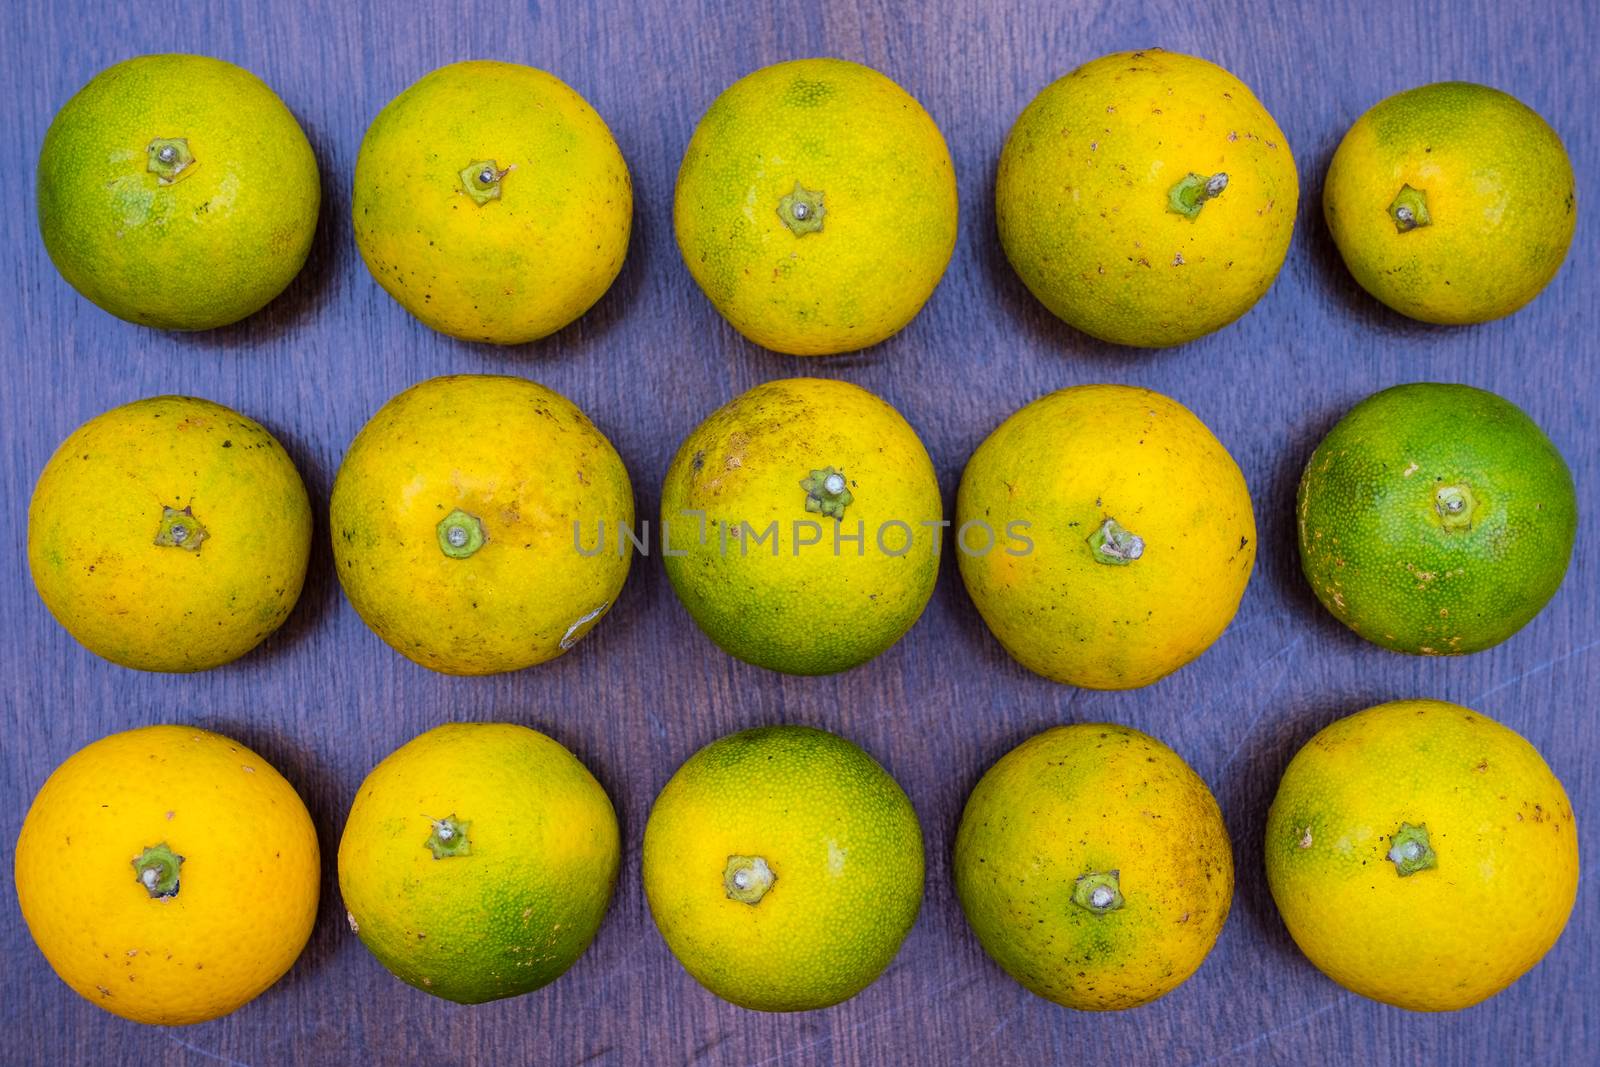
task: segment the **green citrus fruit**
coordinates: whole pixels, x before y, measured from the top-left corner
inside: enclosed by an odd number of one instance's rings
[[[1337,721],[1314,736],[1289,763],[1268,814],[1264,846],[1268,884],[1288,930],[1309,959],[1336,982],[1365,996],[1417,1011],[1452,1011],[1475,1004],[1507,987],[1540,960],[1559,938],[1574,904],[1579,878],[1579,849],[1573,811],[1562,785],[1533,746],[1511,730],[1468,708],[1436,700],[1408,700],[1379,705]]]
[[[360,785],[338,848],[339,882],[351,928],[386,968],[408,984],[452,1001],[476,1003],[523,994],[554,981],[575,963],[595,937],[609,905],[619,865],[620,833],[611,801],[587,768],[563,746],[539,732],[509,723],[445,724],[415,738],[384,759]]]
[[[1019,116],[1001,153],[995,195],[998,230],[1005,252],[1024,283],[1052,313],[1086,334],[1117,344],[1164,347],[1186,342],[1227,325],[1246,313],[1272,286],[1288,250],[1298,202],[1298,178],[1284,133],[1248,87],[1227,71],[1200,58],[1149,49],[1102,56],[1047,86]]]
[[[1475,323],[1509,315],[1533,299],[1556,274],[1567,253],[1576,225],[1575,177],[1561,139],[1539,115],[1506,93],[1469,82],[1444,82],[1401,92],[1375,105],[1350,128],[1331,161],[1324,188],[1323,207],[1328,226],[1349,270],[1364,288],[1383,303],[1412,318],[1443,324]]]
[[[513,345],[546,336],[576,320],[604,294],[622,267],[632,224],[632,190],[628,168],[605,122],[579,94],[555,76],[533,68],[504,62],[474,61],[451,64],[429,73],[386,105],[365,134],[356,163],[351,211],[358,248],[375,279],[409,312],[435,330],[467,340]]]
[[[674,220],[679,248],[693,277],[722,315],[747,338],[772,350],[799,355],[822,355],[867,348],[902,330],[928,300],[949,262],[957,231],[958,204],[953,164],[939,129],[921,105],[890,79],[873,69],[839,59],[814,58],[774,64],[738,80],[716,99],[697,126],[685,153],[676,184]]]
[[[1203,781],[1168,746],[1134,729],[1108,724],[1082,724],[1048,729],[1015,747],[986,772],[969,797],[956,837],[953,860],[956,890],[966,916],[988,954],[1032,993],[1084,1011],[1131,1008],[1165,995],[1192,975],[1210,952],[1229,914],[1233,885],[1231,846],[1218,805]]]
[[[199,330],[228,325],[254,313],[279,294],[298,273],[307,257],[318,217],[320,188],[315,158],[302,129],[280,99],[256,75],[223,61],[196,55],[148,55],[122,62],[99,73],[59,111],[45,136],[37,171],[38,214],[45,247],[62,275],[86,298],[122,319],[163,329]]]
[[[709,416],[682,444],[668,471],[662,491],[662,536],[666,570],[680,599],[701,629],[728,653],[758,666],[794,674],[830,674],[865,663],[895,643],[918,619],[932,593],[938,572],[941,499],[931,460],[912,428],[891,405],[859,387],[841,381],[801,378],[768,382],[741,395]]]
[[[918,914],[923,889],[924,859],[920,828],[909,800],[893,778],[859,747],[831,733],[798,725],[751,729],[719,739],[694,754],[675,772],[654,803],[643,836],[642,876],[651,913],[667,945],[691,975],[711,992],[741,1007],[770,1011],[820,1009],[850,998],[873,982],[894,958]]]
[[[1465,654],[1489,648],[1516,633],[1544,607],[1564,578],[1574,541],[1578,513],[1573,482],[1564,460],[1538,426],[1516,406],[1494,394],[1460,384],[1418,383],[1390,388],[1361,401],[1329,433],[1308,461],[1298,492],[1298,526],[1303,569],[1316,595],[1338,619],[1367,639],[1395,651],[1431,655]]]

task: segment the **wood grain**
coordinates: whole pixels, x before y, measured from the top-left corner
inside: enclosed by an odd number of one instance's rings
[[[1567,935],[1534,973],[1490,1004],[1443,1018],[1408,1014],[1347,995],[1299,956],[1275,914],[1261,874],[1259,836],[1274,783],[1295,747],[1332,718],[1386,698],[1429,695],[1469,703],[1515,727],[1546,752],[1572,794],[1587,855],[1599,857],[1595,512],[1600,476],[1595,205],[1600,164],[1592,89],[1600,54],[1600,9],[1586,0],[1335,3],[962,0],[917,6],[874,0],[750,3],[311,3],[10,0],[0,21],[0,244],[10,296],[0,321],[0,493],[0,697],[5,703],[0,832],[8,852],[31,794],[58,761],[104,732],[172,718],[179,707],[258,748],[303,791],[330,855],[355,787],[376,759],[439,721],[489,716],[536,725],[575,749],[616,798],[628,846],[620,892],[596,945],[565,979],[532,996],[467,1010],[436,1001],[393,981],[347,932],[328,865],[322,914],[307,953],[283,982],[233,1017],[180,1031],[137,1027],[105,1015],[58,983],[29,940],[9,889],[0,911],[2,1062],[21,1064],[555,1064],[1380,1063],[1581,1063],[1600,1045],[1600,895],[1587,877]],[[780,678],[729,660],[695,630],[653,559],[637,564],[616,610],[572,657],[514,676],[463,680],[430,674],[388,651],[341,598],[320,526],[307,592],[284,631],[240,664],[192,678],[137,675],[94,659],[57,628],[32,591],[24,561],[26,499],[55,443],[88,416],[135,397],[179,390],[230,404],[270,425],[298,461],[320,510],[344,444],[389,395],[427,375],[466,371],[525,373],[574,398],[612,438],[631,470],[642,515],[656,511],[659,480],[678,441],[715,405],[765,379],[806,372],[848,378],[888,397],[924,435],[949,499],[970,450],[1013,408],[1053,387],[1106,380],[1148,385],[1189,404],[1234,451],[1256,499],[1263,552],[1238,620],[1202,660],[1145,691],[1106,695],[1053,686],[1010,663],[971,608],[950,561],[921,624],[879,661],[834,679]],[[992,172],[1010,120],[1048,80],[1103,52],[1154,45],[1207,55],[1255,87],[1288,135],[1304,184],[1298,232],[1280,281],[1250,316],[1222,333],[1167,353],[1098,346],[1049,318],[1011,273],[993,237]],[[948,137],[961,182],[962,231],[949,275],[904,334],[866,354],[806,364],[753,349],[718,319],[677,260],[668,206],[678,158],[701,111],[736,76],[771,61],[811,54],[838,54],[880,67],[925,103]],[[652,795],[685,756],[721,732],[772,720],[817,723],[855,738],[897,774],[922,817],[931,856],[925,911],[896,962],[879,983],[839,1008],[788,1018],[742,1012],[702,992],[672,959],[651,925],[638,887],[637,844]],[[1029,996],[984,957],[952,898],[946,855],[966,792],[992,759],[1046,724],[1102,719],[1128,722],[1173,744],[1212,784],[1229,819],[1240,871],[1235,911],[1212,957],[1193,980],[1158,1004],[1115,1016],[1076,1015]],[[346,215],[354,155],[367,122],[387,100],[433,66],[476,56],[525,62],[559,73],[607,118],[632,167],[638,202],[633,249],[618,283],[589,316],[544,344],[508,351],[451,342],[416,324],[372,282],[355,254]],[[261,73],[303,121],[323,166],[325,211],[310,265],[278,302],[240,326],[191,338],[153,333],[112,319],[71,292],[44,256],[33,217],[32,164],[52,113],[99,68],[133,54],[173,49],[216,54]],[[1510,397],[1543,425],[1572,464],[1586,513],[1572,573],[1550,607],[1514,641],[1466,660],[1424,661],[1388,654],[1349,635],[1317,606],[1298,573],[1290,504],[1299,470],[1318,438],[1350,404],[1382,386],[1419,379],[1467,381]],[[1448,77],[1483,81],[1514,92],[1564,135],[1580,174],[1580,230],[1567,267],[1539,300],[1510,320],[1461,331],[1421,328],[1384,311],[1352,285],[1319,222],[1320,178],[1336,140],[1364,108],[1393,91]]]

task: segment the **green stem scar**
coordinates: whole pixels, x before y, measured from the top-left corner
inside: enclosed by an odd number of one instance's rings
[[[1087,540],[1096,561],[1108,565],[1125,566],[1143,556],[1145,545],[1143,539],[1120,525],[1115,519],[1108,517],[1103,523]]]
[[[499,169],[494,160],[480,160],[469,164],[458,173],[464,191],[479,206],[501,197],[501,181],[513,168]]]
[[[147,145],[148,171],[157,175],[159,185],[170,185],[186,175],[195,161],[185,138],[156,138]]]
[[[1078,878],[1072,894],[1073,903],[1096,915],[1105,914],[1121,908],[1124,903],[1124,898],[1120,891],[1119,870],[1086,874]]]
[[[156,546],[180,548],[192,552],[198,552],[201,545],[209,536],[208,532],[194,515],[190,507],[179,509],[164,507],[154,542]]]
[[[852,504],[854,499],[844,473],[830,466],[820,470],[812,470],[807,478],[800,481],[800,486],[806,491],[805,510],[809,513],[817,513],[837,519],[843,518],[845,508]]]
[[[1435,493],[1434,507],[1443,528],[1447,531],[1470,530],[1473,523],[1473,517],[1477,504],[1470,488],[1464,485],[1451,485],[1439,488]]]
[[[777,210],[781,221],[798,237],[822,231],[825,212],[823,192],[806,190],[797,180],[793,192],[781,198]]]
[[[1228,185],[1229,179],[1228,174],[1220,172],[1209,177],[1190,172],[1169,189],[1168,209],[1191,220],[1198,217],[1205,202],[1218,197]]]
[[[763,857],[757,856],[729,855],[724,873],[724,886],[727,898],[749,905],[756,905],[771,888],[778,878]]]
[[[453,814],[443,819],[431,820],[432,832],[423,845],[430,850],[435,860],[470,855],[471,849],[468,833],[470,822],[459,819]]]
[[[1394,222],[1397,233],[1405,233],[1417,228],[1430,225],[1431,219],[1428,209],[1425,190],[1420,190],[1404,183],[1401,189],[1389,207],[1388,212]]]
[[[152,899],[163,899],[175,896],[179,890],[179,874],[184,858],[171,850],[167,843],[163,842],[157,845],[145,848],[132,863],[138,881]]]
[[[1395,864],[1397,874],[1401,877],[1407,877],[1419,871],[1437,867],[1437,857],[1429,842],[1429,837],[1425,824],[1414,826],[1403,822],[1391,838],[1392,846],[1386,858]]]
[[[482,522],[476,517],[457,508],[440,521],[436,529],[440,549],[448,558],[459,559],[468,558],[481,548],[488,538]]]

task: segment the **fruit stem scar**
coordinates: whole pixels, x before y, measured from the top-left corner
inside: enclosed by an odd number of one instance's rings
[[[179,888],[179,876],[184,857],[173,852],[166,841],[144,849],[132,863],[138,882],[151,899],[165,899],[177,895]]]
[[[1447,531],[1471,530],[1477,503],[1471,489],[1465,485],[1448,485],[1435,490],[1434,508],[1443,529]]]
[[[1419,871],[1437,867],[1437,857],[1429,842],[1429,837],[1425,824],[1413,825],[1403,822],[1391,838],[1392,846],[1386,858],[1393,862],[1400,877],[1407,877]]]
[[[780,219],[788,229],[798,237],[822,231],[825,212],[823,192],[806,190],[797,180],[793,191],[780,199],[777,211]]]
[[[148,171],[157,175],[158,185],[170,185],[182,178],[196,161],[188,146],[186,138],[156,138],[147,145]]]
[[[1428,210],[1425,190],[1420,190],[1404,183],[1389,207],[1388,212],[1395,223],[1396,233],[1405,233],[1420,227],[1425,227],[1431,224],[1431,217]]]
[[[1120,525],[1114,518],[1107,517],[1102,524],[1087,540],[1096,561],[1108,565],[1126,566],[1143,555],[1145,545],[1143,539]]]
[[[432,830],[430,835],[423,845],[432,852],[434,860],[471,855],[471,847],[468,835],[469,821],[459,820],[454,813],[445,818],[434,820],[430,819]]]
[[[1094,872],[1080,876],[1075,884],[1071,898],[1073,903],[1096,915],[1102,915],[1121,908],[1125,901],[1120,889],[1120,870],[1112,870],[1105,872]]]
[[[209,536],[208,531],[194,515],[190,506],[179,509],[164,506],[157,533],[153,543],[158,546],[179,548],[192,552],[198,552],[202,544]]]
[[[481,205],[500,198],[502,179],[514,169],[513,165],[500,170],[494,160],[479,160],[471,163],[459,172],[459,176],[463,190],[476,204]]]
[[[487,540],[487,535],[482,523],[477,517],[456,508],[441,520],[436,528],[439,546],[444,555],[455,560],[468,558],[481,548]]]
[[[724,887],[727,898],[749,905],[756,905],[776,883],[777,877],[763,857],[757,856],[729,855],[724,872]]]
[[[1227,187],[1229,180],[1228,174],[1220,172],[1209,177],[1190,172],[1169,189],[1168,210],[1192,220],[1197,219],[1205,202],[1219,196]]]
[[[819,470],[813,470],[799,484],[806,492],[804,507],[808,513],[816,513],[842,520],[845,508],[855,502],[844,473],[830,466]]]

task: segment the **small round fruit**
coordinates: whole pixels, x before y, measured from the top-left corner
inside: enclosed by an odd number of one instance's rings
[[[1247,312],[1272,287],[1289,247],[1298,201],[1298,179],[1287,141],[1272,117],[1244,84],[1226,70],[1195,57],[1151,49],[1102,56],[1047,86],[1020,114],[1001,153],[995,193],[999,235],[1007,256],[1027,287],[1051,312],[1083,333],[1118,344],[1154,347],[1181,344],[1226,326]]]
[[[395,650],[427,668],[450,674],[485,674],[523,669],[560,656],[586,635],[614,603],[629,570],[632,543],[621,532],[633,524],[633,498],[626,468],[606,437],[566,398],[525,378],[461,374],[427,380],[396,395],[377,412],[352,442],[335,479],[330,506],[335,564],[344,591],[367,625]]]
[[[425,76],[385,106],[365,134],[356,162],[352,207],[356,243],[375,280],[409,312],[431,328],[465,340],[517,345],[549,335],[579,318],[607,291],[625,259],[632,221],[632,189],[628,168],[605,122],[579,94],[555,76],[533,68],[504,62],[472,61],[447,65]]]
[[[87,649],[121,666],[150,671],[193,672],[223,665],[251,651],[284,622],[299,597],[308,562],[312,524],[309,500],[298,472],[278,441],[260,424],[229,408],[198,398],[165,396],[141,400],[106,412],[81,425],[58,448],[39,477],[29,509],[28,558],[35,586],[50,613]]]
[[[1456,655],[1480,651],[1506,640],[1537,615],[1559,587],[1568,566],[1576,534],[1577,508],[1573,480],[1559,452],[1534,422],[1516,406],[1494,394],[1459,384],[1418,383],[1385,389],[1358,404],[1328,434],[1308,462],[1297,494],[1302,570],[1325,607],[1358,634],[1390,650],[1425,655]]]
[[[513,724],[471,723],[442,725],[411,740],[378,764],[359,788],[338,848],[339,882],[351,929],[389,971],[410,985],[457,1003],[478,1003],[527,993],[555,981],[579,959],[593,940],[608,908],[618,871],[621,844],[614,809],[602,786],[571,752],[542,733]]]
[[[1350,128],[1333,156],[1324,186],[1323,205],[1328,226],[1348,269],[1364,289],[1388,306],[1412,318],[1439,324],[1477,323],[1509,315],[1533,299],[1555,275],[1566,256],[1576,225],[1575,177],[1561,139],[1538,114],[1502,91],[1470,83],[1445,81],[1393,95],[1371,108]]]
[[[1080,1011],[1133,1008],[1167,994],[1188,979],[1208,956],[1229,914],[1233,887],[1232,849],[1217,803],[1204,783],[1173,749],[1134,729],[1110,724],[1081,724],[1047,729],[1012,749],[987,771],[969,797],[956,837],[953,862],[956,891],[968,920],[988,954],[1029,991]]]
[[[1534,747],[1513,731],[1470,709],[1439,700],[1406,700],[1379,705],[1337,721],[1314,736],[1289,763],[1268,814],[1265,851],[1268,886],[1291,935],[1313,964],[1338,983],[1361,995],[1416,1011],[1449,1011],[1471,1006],[1503,990],[1537,963],[1556,942],[1572,910],[1578,885],[1579,857],[1574,814],[1561,784]]]
[[[924,860],[921,830],[909,800],[893,778],[858,746],[829,732],[798,726],[774,726],[728,735],[702,748],[679,768],[656,799],[643,834],[642,878],[651,913],[667,945],[693,978],[714,994],[742,1007],[768,1012],[821,1009],[850,998],[872,983],[893,959],[918,915],[923,890]]]
[[[178,1026],[215,1019],[241,1007],[275,983],[296,960],[308,939],[316,916],[320,884],[318,840],[308,812],[292,786],[260,756],[232,739],[191,726],[159,725],[113,734],[84,747],[60,765],[43,784],[24,818],[15,851],[15,883],[22,914],[37,945],[60,978],[85,999],[116,1015],[141,1023]]]
[[[59,111],[44,137],[37,172],[38,214],[44,245],[62,276],[87,299],[124,320],[164,329],[203,330],[235,323],[265,306],[300,272],[311,246],[319,212],[320,186],[314,153],[293,115],[268,86],[250,72],[218,59],[193,55],[146,55],[119,63],[99,73]]]
[[[1125,689],[1148,685],[1195,659],[1222,634],[1238,608],[1255,561],[1256,533],[1247,486],[1234,460],[1206,426],[1178,402],[1147,389],[1091,384],[1050,393],[1015,412],[979,446],[964,471],[957,498],[958,561],[967,590],[996,638],[1022,665],[1053,680],[1094,689]],[[970,549],[993,540],[990,552]]]
[[[937,125],[917,101],[879,71],[840,59],[815,58],[780,63],[757,70],[734,83],[714,101],[694,131],[678,173],[673,211],[677,241],[688,270],[719,312],[745,337],[771,350],[796,355],[824,355],[864,349],[904,329],[928,300],[951,258],[957,230],[958,203],[953,164]]]
[[[769,382],[748,391],[713,413],[685,439],[669,468],[662,491],[662,533],[666,571],[680,599],[701,629],[723,650],[751,664],[792,674],[819,675],[847,670],[873,658],[894,644],[918,620],[937,579],[942,502],[932,462],[913,429],[891,405],[856,385],[832,380],[801,378]]]

